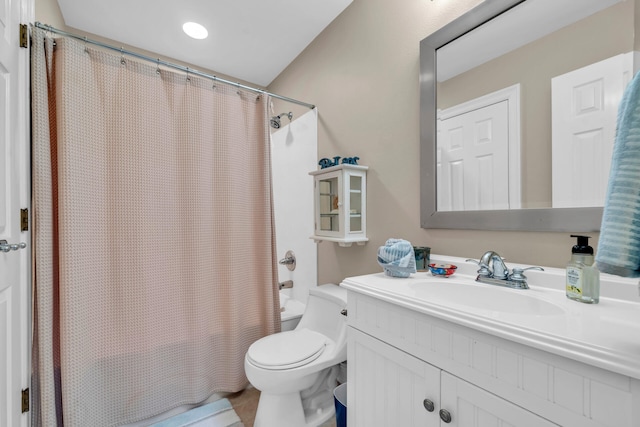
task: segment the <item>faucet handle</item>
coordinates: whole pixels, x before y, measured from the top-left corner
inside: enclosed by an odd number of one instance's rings
[[[527,270],[538,270],[543,271],[545,270],[541,267],[537,266],[533,267],[524,268],[518,267],[513,267],[511,275],[509,277],[510,280],[516,281],[520,281],[524,282],[526,281],[526,277],[523,273]]]
[[[466,259],[466,262],[472,262],[476,264],[480,267],[478,271],[477,272],[480,276],[487,277],[491,277],[492,273],[488,265],[484,263],[481,261],[473,259]]]

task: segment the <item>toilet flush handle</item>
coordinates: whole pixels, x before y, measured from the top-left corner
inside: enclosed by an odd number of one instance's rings
[[[346,308],[341,310],[341,314],[344,316],[345,316],[349,315],[347,314],[347,310]]]

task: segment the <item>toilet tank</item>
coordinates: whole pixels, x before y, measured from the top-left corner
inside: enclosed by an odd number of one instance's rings
[[[337,343],[345,339],[347,321],[347,317],[340,312],[347,307],[347,291],[335,284],[326,284],[310,289],[309,296],[305,311],[296,329],[305,328],[319,332],[328,337]]]

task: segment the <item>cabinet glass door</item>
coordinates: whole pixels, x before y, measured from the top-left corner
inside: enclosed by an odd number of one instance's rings
[[[362,232],[362,176],[349,175],[349,186],[350,208],[349,216],[350,232]]]
[[[347,164],[340,165],[308,173],[314,176],[314,234],[312,238],[317,242],[325,240],[336,242],[341,246],[347,247],[354,243],[361,245],[368,241],[366,234],[366,175],[367,167]]]
[[[339,194],[339,184],[338,177],[331,177],[329,178],[318,180],[319,190],[319,211],[320,219],[319,230],[325,231],[340,232],[339,218],[339,209],[340,205]]]

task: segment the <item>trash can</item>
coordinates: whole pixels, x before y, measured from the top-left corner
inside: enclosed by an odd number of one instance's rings
[[[336,427],[347,427],[347,383],[343,383],[334,389],[334,398],[336,417]]]

